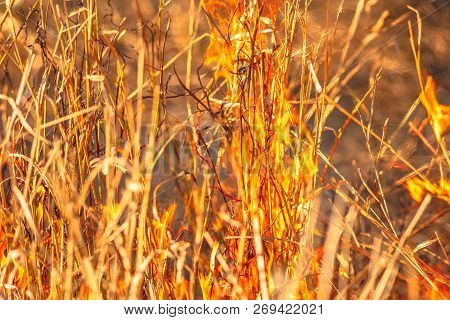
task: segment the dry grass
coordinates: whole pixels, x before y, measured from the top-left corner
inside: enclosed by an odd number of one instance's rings
[[[343,1],[327,0],[326,28],[319,33],[311,26],[308,1],[211,0],[161,1],[149,9],[139,1],[133,1],[133,28],[116,18],[114,5],[95,0],[75,1],[37,0],[25,8],[12,0],[0,3],[0,113],[1,117],[0,228],[0,297],[8,299],[382,299],[440,299],[449,297],[448,218],[450,200],[449,155],[446,137],[450,127],[450,107],[439,102],[435,81],[423,72],[421,53],[423,21],[419,7],[404,7],[404,14],[388,23],[385,10],[361,35],[361,24],[378,2],[357,0],[344,34],[340,30]],[[395,130],[388,130],[387,118],[379,125],[374,119],[377,112],[376,93],[384,72],[374,64],[367,76],[369,85],[361,95],[348,85],[362,70],[367,51],[387,29],[400,23],[409,34],[412,56],[420,86],[410,86],[417,99],[411,106],[403,105],[403,118]],[[351,167],[355,154],[339,152],[342,145],[365,157],[366,167],[353,166],[354,176],[345,175],[334,159],[336,155]],[[174,27],[184,31],[186,44],[181,45],[169,34]],[[345,133],[363,134],[360,147]],[[170,14],[175,10],[184,15],[184,25]],[[410,157],[418,147],[422,154],[420,163]],[[402,135],[404,144],[399,147],[397,138]]]

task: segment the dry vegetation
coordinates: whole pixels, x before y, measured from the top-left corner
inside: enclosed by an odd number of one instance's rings
[[[448,222],[450,194],[448,138],[450,111],[438,89],[448,84],[433,79],[422,61],[422,45],[428,18],[448,8],[448,1],[404,2],[397,11],[382,8],[378,1],[216,0],[117,1],[8,0],[0,2],[0,298],[11,299],[371,299],[444,299],[449,297]],[[397,27],[408,40],[401,50],[414,66],[413,73],[398,79],[408,92],[390,91],[401,119],[393,125],[376,98],[385,73],[380,60],[368,59],[389,44],[381,37]],[[448,43],[435,39],[436,51],[449,57]],[[352,84],[357,77],[364,86],[356,89]],[[312,10],[322,12],[320,26]]]

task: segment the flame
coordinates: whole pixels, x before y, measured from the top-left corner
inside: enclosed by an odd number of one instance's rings
[[[203,0],[203,6],[208,13],[214,18],[218,19],[220,23],[223,23],[230,19],[235,14],[240,15],[244,12],[245,0]],[[257,2],[259,8],[262,8],[262,16],[267,17],[273,19],[284,2],[284,0],[258,0]]]
[[[442,179],[440,180],[439,184],[434,184],[430,182],[424,181],[421,179],[416,177],[409,180],[404,184],[409,193],[411,197],[417,202],[421,202],[424,198],[427,193],[429,193],[446,202],[450,204],[450,180]]]
[[[161,219],[153,219],[152,222],[154,228],[155,236],[154,240],[155,242],[155,247],[160,248],[168,248],[170,239],[168,235],[168,229],[171,225],[175,213],[176,205],[172,203],[168,209],[164,210],[160,218]]]
[[[223,157],[223,166],[231,169],[237,187],[227,189],[227,185],[220,189],[231,195],[228,199],[239,199],[233,220],[237,220],[238,231],[228,230],[226,236],[235,237],[240,234],[255,235],[255,229],[250,227],[256,218],[260,240],[271,249],[263,252],[264,265],[261,269],[261,258],[256,251],[255,241],[229,241],[226,252],[230,257],[230,261],[242,261],[235,267],[237,282],[242,291],[241,295],[253,299],[262,298],[263,286],[267,286],[269,297],[276,292],[284,297],[312,297],[304,281],[285,288],[279,285],[300,277],[298,271],[299,262],[304,260],[298,246],[278,240],[270,244],[266,244],[267,239],[292,239],[303,231],[304,217],[299,212],[307,195],[306,186],[317,171],[317,159],[314,153],[313,140],[305,125],[300,125],[303,120],[296,113],[288,98],[286,83],[279,79],[285,79],[290,58],[290,47],[284,43],[276,46],[272,28],[276,25],[276,17],[284,1],[251,0],[247,1],[218,1],[210,0],[204,2],[204,8],[215,22],[205,60],[206,64],[215,67],[215,78],[222,77],[226,84],[223,91],[224,98],[212,100],[223,109],[231,109],[232,116],[226,118],[233,126]],[[204,298],[223,298],[228,291],[227,285],[216,280],[220,267],[212,261],[215,252],[214,247],[209,264],[210,275],[201,277],[200,284]],[[253,88],[242,87],[250,73],[257,86]],[[253,90],[248,99],[244,98],[247,90]],[[222,223],[214,223],[218,232]],[[302,128],[301,137],[296,131]],[[287,200],[286,195],[292,195],[292,199]]]
[[[5,266],[7,258],[6,257],[5,252],[7,245],[6,239],[6,235],[4,231],[3,232],[3,227],[0,223],[0,268],[2,268]],[[1,219],[0,222],[2,221]]]
[[[274,19],[284,2],[284,0],[259,0],[260,7],[262,7],[263,8],[262,13],[263,16],[268,17],[271,19]]]
[[[107,206],[104,206],[103,210],[104,214],[105,217],[108,224],[108,225],[115,224],[121,213],[120,208],[118,204],[113,203]]]
[[[220,24],[227,23],[225,22],[231,18],[236,10],[242,12],[243,7],[243,1],[237,0],[203,0],[203,7],[208,13],[212,17],[218,20]]]
[[[214,65],[216,69],[215,78],[223,77],[230,81],[232,77],[231,74],[239,72],[239,68],[243,67],[252,58],[252,41],[262,41],[262,36],[261,31],[257,33],[257,39],[253,39],[246,28],[247,20],[249,20],[257,15],[254,8],[262,8],[262,13],[265,17],[258,17],[263,21],[273,22],[278,11],[284,2],[283,0],[266,1],[262,0],[254,1],[253,6],[251,1],[246,5],[244,0],[203,0],[203,6],[205,10],[214,21],[214,27],[210,35],[210,42],[206,54],[205,65],[210,66]]]
[[[42,185],[37,188],[36,192],[38,196],[37,216],[37,223],[40,227],[44,216],[44,201],[46,193],[46,189]]]
[[[231,78],[230,72],[232,72],[234,67],[233,51],[233,47],[216,33],[212,33],[210,36],[210,43],[207,49],[206,57],[205,61],[205,65],[210,66],[215,65],[217,69],[216,68],[215,74],[215,78],[223,77],[229,79]]]
[[[405,187],[408,191],[412,199],[416,201],[416,202],[420,202],[423,200],[426,191],[422,183],[422,180],[417,178],[412,178],[414,179],[409,180],[405,183]]]
[[[437,140],[440,141],[443,136],[450,130],[450,106],[440,104],[436,96],[436,84],[432,77],[428,75],[426,84],[424,90],[419,98],[426,109],[430,119],[431,124],[435,133]]]

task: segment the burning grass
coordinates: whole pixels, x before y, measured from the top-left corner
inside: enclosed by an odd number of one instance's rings
[[[106,15],[103,3],[91,0],[74,3],[41,0],[20,11],[12,0],[1,4],[0,101],[1,120],[0,233],[0,297],[11,299],[367,299],[440,299],[449,297],[448,259],[449,157],[446,142],[450,107],[438,102],[436,84],[430,75],[423,76],[421,57],[422,18],[419,10],[410,6],[391,26],[402,23],[410,33],[411,52],[420,86],[411,86],[417,97],[393,132],[375,122],[377,88],[384,72],[375,64],[367,79],[369,84],[361,96],[347,85],[364,66],[364,53],[387,28],[389,12],[383,11],[356,48],[352,44],[364,16],[369,14],[378,1],[356,1],[345,36],[338,33],[344,7],[338,0],[336,13],[324,4],[327,15],[326,29],[318,34],[311,30],[309,2],[300,1],[226,0],[189,1],[188,5],[163,1],[149,9],[134,1],[135,28],[126,28],[126,19],[118,20],[111,2]],[[356,179],[343,174],[335,158],[338,154],[351,164],[354,155],[339,153],[349,131],[362,133],[364,154],[368,167],[353,168]],[[181,48],[170,41],[170,28],[185,28],[187,45]],[[179,5],[188,13],[185,26],[180,26],[170,14]],[[421,146],[426,161],[413,161],[411,156]],[[406,144],[397,148],[399,132],[406,132]],[[402,206],[390,199],[392,192],[404,199]],[[334,118],[343,117],[343,122],[333,128]],[[123,47],[132,47],[131,55]]]

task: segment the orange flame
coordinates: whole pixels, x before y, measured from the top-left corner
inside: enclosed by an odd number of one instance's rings
[[[419,98],[426,109],[430,119],[431,124],[435,133],[437,140],[440,141],[443,136],[450,130],[450,106],[440,104],[436,96],[436,84],[432,77],[428,76],[424,91]]]
[[[214,64],[216,68],[215,77],[223,77],[228,80],[231,80],[231,74],[236,73],[241,66],[239,62],[249,62],[248,59],[253,59],[252,55],[251,42],[263,40],[259,31],[256,35],[258,39],[254,39],[249,33],[245,26],[252,17],[256,16],[255,10],[247,10],[244,0],[204,0],[203,7],[213,21],[214,26],[210,36],[210,42],[206,54],[205,64],[210,66]],[[273,21],[284,0],[267,1],[263,0],[254,1],[256,2],[262,13],[264,21]]]

